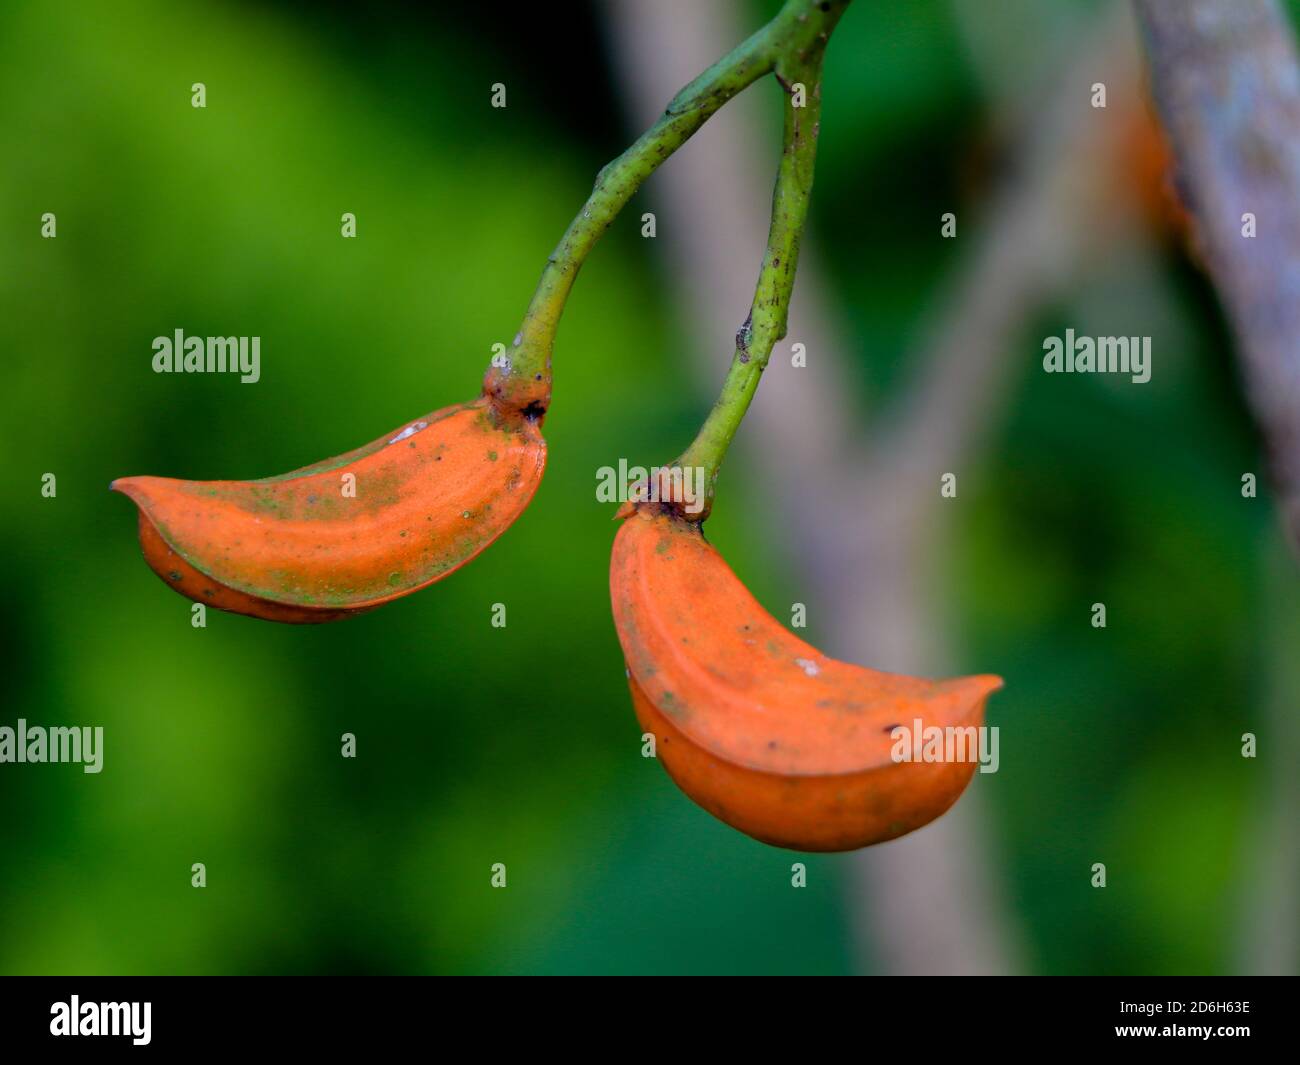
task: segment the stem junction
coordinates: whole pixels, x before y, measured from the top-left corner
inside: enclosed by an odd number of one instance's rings
[[[722,455],[744,413],[773,344],[782,336],[811,181],[820,99],[820,67],[826,40],[850,0],[789,0],[769,23],[685,86],[672,100],[662,115],[633,145],[599,171],[592,192],[549,258],[520,328],[505,356],[495,359],[484,377],[484,392],[498,413],[541,420],[550,404],[552,351],[559,321],[577,273],[598,240],[649,175],[699,129],[726,102],[765,75],[773,71],[791,96],[797,82],[805,86],[804,107],[787,107],[786,140],[773,210],[772,230],[751,318],[738,336],[737,354],[720,398],[694,445],[685,453],[708,470],[709,499]],[[737,372],[757,362],[751,374]]]

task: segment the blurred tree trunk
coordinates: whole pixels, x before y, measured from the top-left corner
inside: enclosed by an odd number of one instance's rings
[[[1193,247],[1212,279],[1234,331],[1248,400],[1265,441],[1283,524],[1294,552],[1300,552],[1300,71],[1292,26],[1275,0],[1138,0],[1137,5],[1150,66],[1151,85],[1175,155],[1177,187],[1191,215]],[[1284,578],[1271,562],[1270,591],[1271,690],[1267,690],[1260,763],[1272,767],[1263,823],[1257,827],[1250,859],[1238,967],[1247,973],[1295,973],[1300,945],[1296,907],[1300,889],[1300,841],[1294,820],[1300,803],[1295,776],[1300,759],[1300,725],[1296,717],[1295,580]],[[1275,601],[1289,592],[1291,603]]]
[[[1291,27],[1275,0],[1139,0],[1137,5],[1150,64],[1152,88],[1175,155],[1178,188],[1192,216],[1194,245],[1215,285],[1236,334],[1248,398],[1267,443],[1284,521],[1295,546],[1300,549],[1300,72]]]

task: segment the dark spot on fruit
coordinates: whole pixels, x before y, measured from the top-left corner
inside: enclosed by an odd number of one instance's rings
[[[900,723],[895,723],[884,727],[883,732],[887,734],[892,733],[894,729],[901,727]]]
[[[170,579],[174,581],[180,581],[182,577],[181,573],[177,571],[171,571],[169,575]]]

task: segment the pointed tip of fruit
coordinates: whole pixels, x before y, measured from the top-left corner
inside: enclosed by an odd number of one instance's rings
[[[633,515],[636,511],[636,507],[634,503],[630,501],[625,501],[618,509],[611,520],[620,520],[625,519]]]
[[[139,491],[139,477],[119,477],[110,482],[109,490],[125,495],[138,505],[140,504]]]
[[[947,691],[974,702],[982,700],[1005,686],[1003,679],[997,675],[982,674],[956,678],[942,682],[942,687]]]

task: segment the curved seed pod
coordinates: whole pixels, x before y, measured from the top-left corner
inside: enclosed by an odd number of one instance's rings
[[[361,448],[280,476],[253,481],[189,481],[147,476],[120,478],[109,487],[130,497],[139,507],[141,545],[147,562],[166,583],[187,597],[224,610],[282,622],[307,623],[327,621],[365,611],[429,585],[459,568],[493,542],[526,508],[540,481],[546,461],[546,445],[534,420],[501,417],[486,396],[472,402],[445,408],[406,424]]]
[[[614,618],[626,660],[634,706],[643,729],[657,736],[657,754],[672,778],[688,796],[719,819],[765,843],[805,851],[842,851],[895,838],[931,822],[955,802],[974,773],[975,761],[895,761],[894,728],[966,728],[982,725],[985,698],[1003,684],[996,676],[976,676],[937,681],[881,672],[830,659],[792,634],[763,609],[694,525],[660,508],[643,505],[633,509],[616,536],[611,565],[611,593]]]

